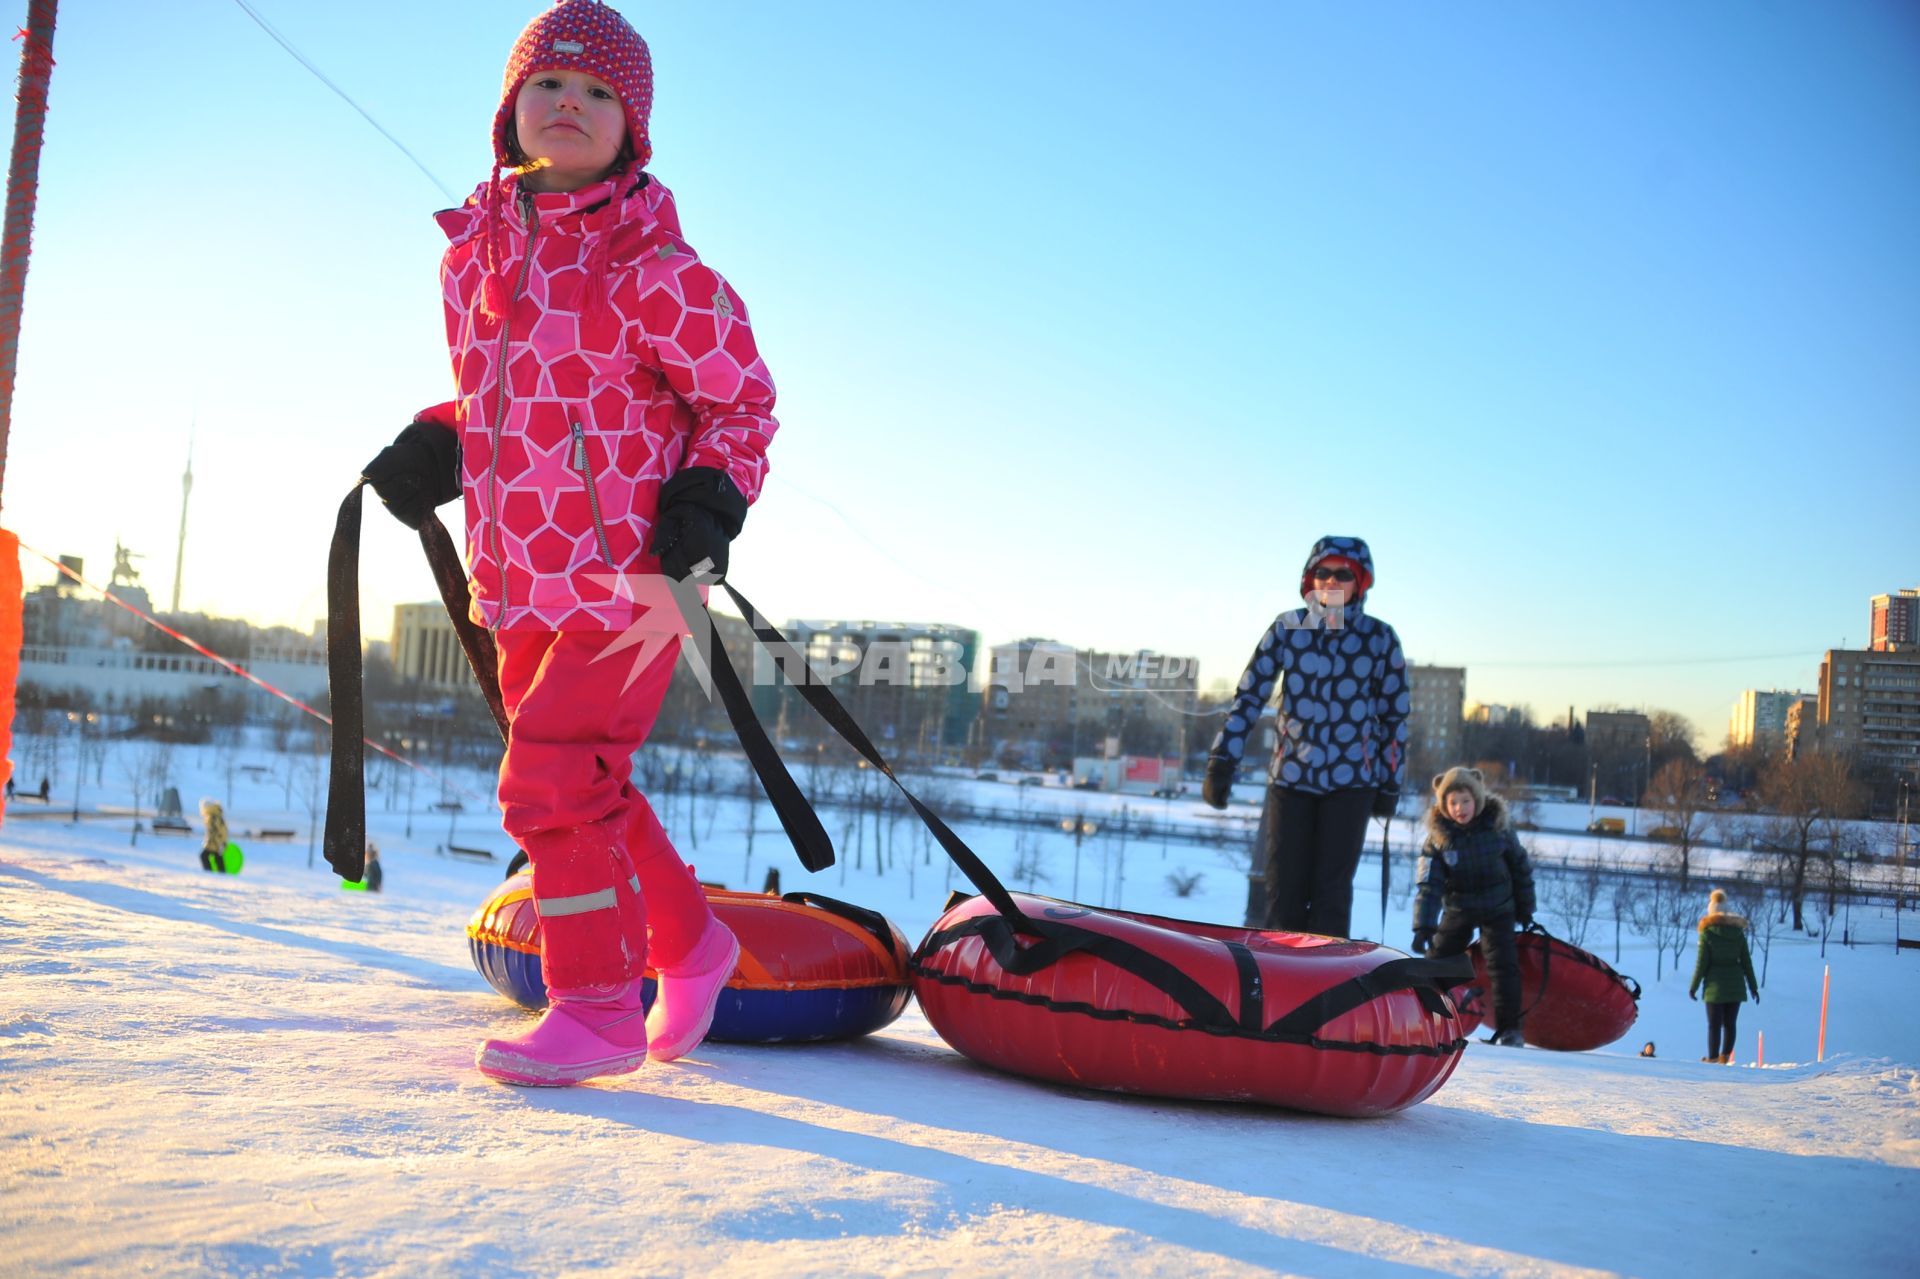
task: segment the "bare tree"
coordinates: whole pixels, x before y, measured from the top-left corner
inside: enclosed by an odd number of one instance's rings
[[[1680,886],[1684,890],[1691,882],[1691,859],[1695,848],[1711,830],[1713,822],[1712,811],[1707,797],[1709,780],[1705,768],[1690,758],[1674,758],[1660,769],[1649,788],[1647,802],[1661,818],[1658,834],[1661,843],[1674,852],[1680,877]]]
[[[1730,894],[1730,898],[1748,922],[1748,934],[1761,958],[1759,976],[1762,987],[1766,984],[1771,946],[1782,918],[1782,912],[1771,899],[1775,890],[1764,882],[1743,887],[1737,894]]]
[[[1583,948],[1599,903],[1604,876],[1598,863],[1592,863],[1581,869],[1540,873],[1543,904],[1559,923],[1561,936],[1572,945]]]
[[[1654,941],[1656,946],[1656,981],[1663,976],[1665,956],[1670,952],[1678,969],[1686,943],[1692,936],[1696,919],[1690,897],[1682,888],[1676,875],[1655,873],[1631,894],[1630,918],[1640,932]]]
[[[1831,833],[1831,823],[1852,814],[1859,805],[1859,790],[1841,756],[1814,751],[1770,765],[1760,780],[1759,799],[1772,814],[1767,831],[1768,849],[1786,862],[1788,895],[1795,930],[1805,931],[1805,899],[1811,863],[1831,859],[1832,851],[1820,837],[1824,822],[1828,824],[1824,833]]]

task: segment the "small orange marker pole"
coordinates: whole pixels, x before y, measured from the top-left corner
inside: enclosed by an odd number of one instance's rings
[[[1764,1066],[1764,1031],[1758,1033],[1757,1040],[1756,1066]]]
[[[1830,964],[1823,969],[1823,980],[1822,999],[1816,1061],[1824,1062],[1824,1050],[1827,1026],[1830,985]]]

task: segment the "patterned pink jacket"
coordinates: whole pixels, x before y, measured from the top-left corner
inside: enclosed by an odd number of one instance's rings
[[[452,242],[441,263],[447,334],[459,398],[417,416],[456,431],[460,438],[473,618],[494,629],[623,630],[647,610],[625,577],[658,573],[658,562],[645,549],[661,483],[685,465],[723,469],[750,503],[757,498],[766,474],[775,392],[739,296],[686,245],[670,192],[648,176],[625,174],[568,194],[520,193],[516,178],[504,178],[502,262],[512,301],[503,323],[482,312],[484,187],[463,206],[435,215]]]

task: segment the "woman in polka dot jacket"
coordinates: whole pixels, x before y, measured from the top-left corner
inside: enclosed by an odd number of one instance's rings
[[[1328,536],[1315,543],[1303,569],[1300,591],[1308,606],[1281,613],[1262,637],[1244,673],[1223,729],[1211,748],[1202,798],[1224,810],[1248,734],[1278,685],[1278,744],[1270,769],[1271,792],[1260,835],[1267,888],[1263,927],[1344,937],[1350,934],[1353,883],[1369,815],[1392,816],[1404,776],[1409,695],[1403,650],[1393,628],[1364,611],[1374,574],[1370,550],[1360,538]]]

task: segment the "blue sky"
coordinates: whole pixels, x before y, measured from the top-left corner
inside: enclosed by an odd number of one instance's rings
[[[1038,633],[1079,645],[1197,655],[1205,681],[1234,678],[1273,613],[1294,603],[1303,552],[1325,532],[1368,537],[1381,569],[1373,603],[1417,660],[1467,665],[1470,698],[1532,705],[1543,718],[1609,703],[1679,709],[1717,746],[1740,688],[1812,686],[1821,649],[1864,640],[1869,596],[1920,581],[1920,8],[1891,2],[1520,5],[750,4],[628,6],[656,57],[655,173],[677,193],[690,240],[746,297],[782,396],[772,479],[734,555],[734,580],[770,615],[953,621],[997,641]],[[187,432],[198,421],[184,606],[304,625],[324,611],[323,569],[334,509],[366,458],[448,385],[435,276],[442,191],[226,0],[67,7],[62,14],[4,501],[10,529],[105,576],[115,534],[137,549],[157,600],[168,596]],[[501,65],[530,3],[257,3],[256,8],[462,197],[484,175]],[[365,539],[368,630],[432,586],[405,530],[379,518]]]

